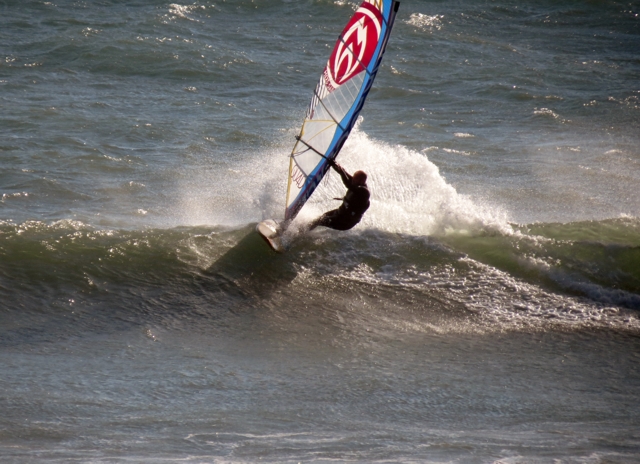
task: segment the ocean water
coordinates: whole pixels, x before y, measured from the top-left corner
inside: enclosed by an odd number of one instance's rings
[[[226,0],[173,3],[154,0],[120,1],[6,0],[0,3],[0,453],[2,462],[236,462],[631,463],[640,461],[640,3],[631,1],[402,1],[383,64],[357,126],[338,159],[350,171],[367,170],[373,203],[362,222],[349,233],[321,229],[302,234],[304,224],[335,205],[344,188],[334,174],[324,181],[294,223],[287,253],[274,254],[254,231],[257,221],[283,218],[288,156],[318,78],[336,38],[357,5],[351,1]]]

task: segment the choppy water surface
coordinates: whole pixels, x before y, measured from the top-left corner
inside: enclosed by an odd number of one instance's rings
[[[335,176],[324,181],[291,229],[289,252],[276,256],[253,231],[258,220],[283,216],[288,152],[330,48],[356,4],[349,1],[233,1],[182,3],[156,2],[4,2],[0,7],[0,454],[4,461],[85,462],[301,462],[636,462],[640,453],[640,316],[640,55],[638,50],[640,5],[634,2],[403,2],[382,67],[358,125],[339,157],[346,169],[368,171],[373,204],[361,224],[348,233],[323,230],[301,235],[299,227],[332,206],[344,188]]]

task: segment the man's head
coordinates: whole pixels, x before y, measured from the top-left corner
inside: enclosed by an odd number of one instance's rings
[[[356,185],[362,185],[360,186],[366,185],[367,178],[367,174],[363,171],[359,170],[353,174],[353,180]]]

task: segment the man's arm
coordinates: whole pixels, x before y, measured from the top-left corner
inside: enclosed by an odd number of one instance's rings
[[[336,162],[332,160],[329,160],[329,163],[334,170],[339,173],[344,184],[349,189],[352,185],[352,176],[348,173],[346,171],[343,167]]]

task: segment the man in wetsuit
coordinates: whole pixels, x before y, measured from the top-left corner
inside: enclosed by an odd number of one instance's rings
[[[351,229],[360,221],[363,215],[370,205],[370,193],[366,185],[367,177],[366,173],[362,171],[356,171],[353,176],[347,173],[342,166],[332,160],[328,162],[334,170],[339,173],[344,184],[348,189],[346,194],[342,199],[336,198],[343,201],[342,205],[337,209],[332,210],[325,213],[310,224],[309,230],[312,230],[318,226],[322,226],[342,231]]]

